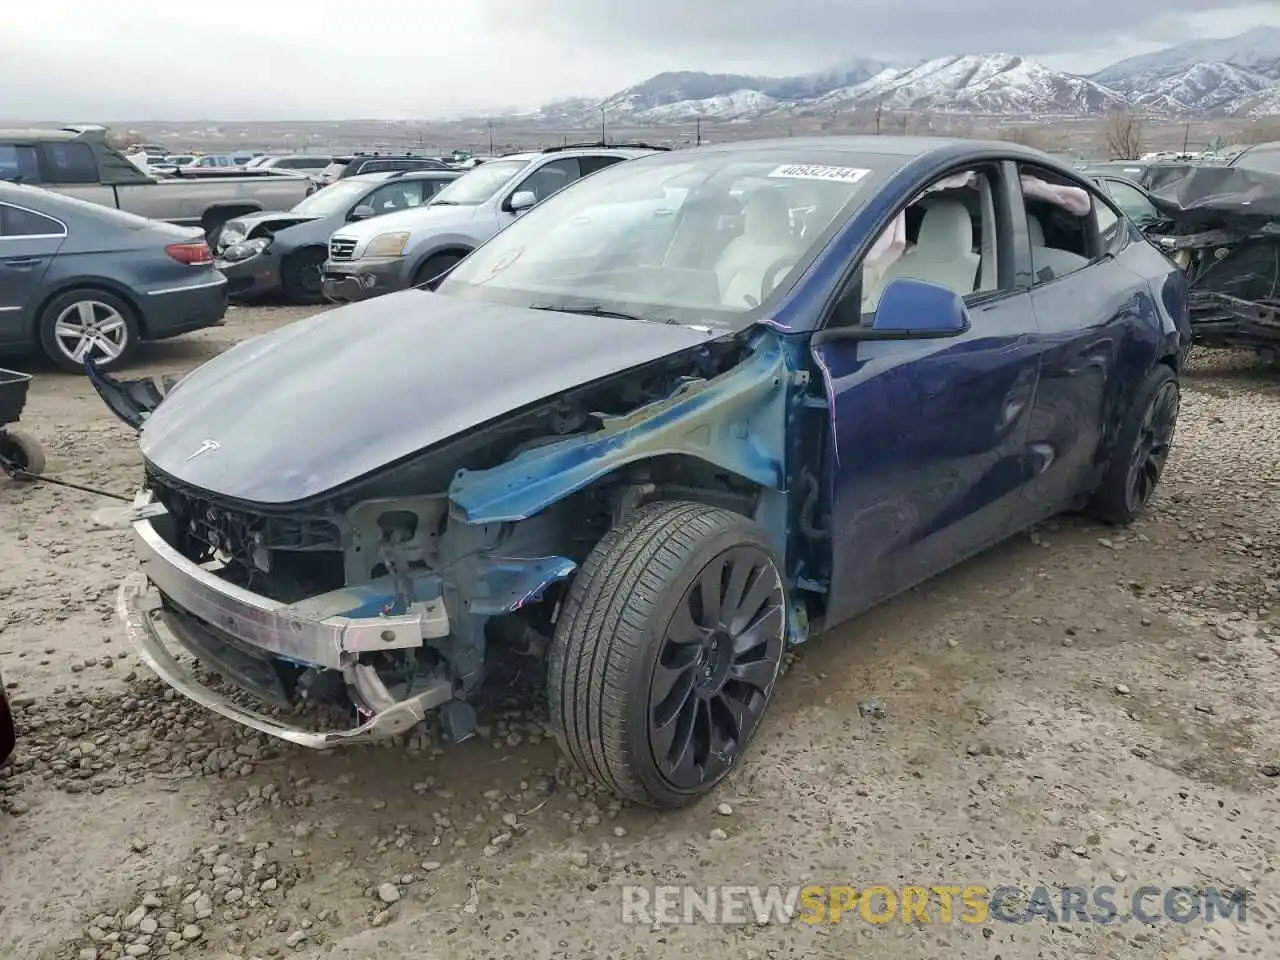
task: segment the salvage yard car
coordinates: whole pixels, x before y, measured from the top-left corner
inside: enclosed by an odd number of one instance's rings
[[[259,171],[255,174],[213,168],[217,178],[180,178],[167,175],[186,169],[179,165],[160,177],[149,176],[108,145],[102,128],[54,130],[0,130],[0,179],[36,186],[150,218],[201,227],[212,245],[221,226],[229,218],[262,209],[287,209],[315,190],[315,184],[305,177],[284,172]]]
[[[228,220],[220,233],[217,250],[217,266],[228,278],[230,295],[239,298],[255,297],[281,291],[290,302],[304,304],[322,302],[322,270],[332,232],[347,224],[421,206],[463,173],[449,170],[410,170],[365,174],[345,179],[304,199],[289,211],[264,212]]]
[[[150,220],[34,187],[0,182],[0,352],[40,350],[63,369],[80,373],[87,359],[105,370],[127,361],[142,340],[159,340],[222,323],[227,305],[227,280],[215,269],[212,255],[199,229]]]
[[[1147,236],[1187,271],[1191,289],[1191,323],[1196,342],[1206,347],[1249,347],[1272,362],[1280,360],[1280,151],[1255,153],[1256,147],[1242,153],[1228,166],[1181,165],[1163,168],[1153,180],[1149,196],[1161,216],[1146,226]],[[1277,172],[1266,172],[1265,157],[1275,156]]]
[[[330,238],[328,259],[323,268],[325,297],[338,302],[351,302],[423,284],[443,273],[526,210],[579,179],[618,162],[654,152],[654,148],[631,148],[619,146],[570,146],[508,156],[476,168],[432,199],[425,208],[341,228]]]
[[[139,432],[147,482],[126,516],[142,570],[121,587],[120,606],[142,659],[172,687],[227,718],[292,742],[318,748],[398,736],[437,710],[448,736],[467,737],[475,718],[469,702],[500,655],[540,658],[557,739],[584,774],[620,796],[664,809],[704,795],[740,761],[775,691],[784,651],[1056,512],[1078,507],[1109,523],[1127,523],[1151,500],[1173,439],[1187,339],[1187,280],[1090,181],[1041,153],[1011,144],[876,136],[732,143],[649,156],[605,169],[533,208],[433,285],[338,309],[242,343],[170,386],[92,374],[104,401]],[[279,708],[323,700],[351,711],[347,727],[327,730],[296,714],[255,710],[236,688]]]

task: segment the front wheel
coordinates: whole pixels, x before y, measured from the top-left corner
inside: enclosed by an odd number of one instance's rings
[[[1128,524],[1143,510],[1154,494],[1172,446],[1180,404],[1180,392],[1177,374],[1164,363],[1157,365],[1147,376],[1122,424],[1106,475],[1086,509],[1088,514],[1103,522],[1118,525]]]
[[[662,502],[642,507],[608,533],[590,554],[571,586],[557,624],[549,660],[548,690],[551,720],[562,749],[588,777],[620,797],[657,808],[681,808],[712,790],[739,762],[771,701],[785,645],[788,606],[780,563],[759,526],[741,515],[694,502]]]
[[[324,303],[322,274],[327,252],[324,248],[315,248],[302,250],[290,255],[282,264],[281,275],[281,285],[286,298],[291,303],[305,305]]]

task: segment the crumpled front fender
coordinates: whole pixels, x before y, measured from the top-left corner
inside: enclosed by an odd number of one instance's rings
[[[666,398],[641,407],[627,415],[607,419],[599,431],[530,449],[489,470],[457,472],[448,495],[467,524],[522,521],[625,465],[666,455],[685,455],[700,459],[771,490],[785,491],[785,444],[789,371],[781,339],[773,331],[764,331],[754,341],[751,354],[739,365],[712,379],[687,382]]]

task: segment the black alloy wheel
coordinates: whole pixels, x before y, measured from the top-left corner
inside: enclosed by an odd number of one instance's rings
[[[723,552],[708,564],[686,591],[665,630],[650,686],[649,742],[659,771],[678,790],[698,792],[705,783],[714,782],[734,763],[764,714],[783,650],[785,631],[784,593],[780,577],[771,557],[757,546],[739,546]]]
[[[1180,398],[1177,383],[1168,379],[1160,387],[1148,403],[1132,453],[1126,486],[1126,507],[1135,514],[1150,500],[1160,479],[1171,448],[1176,426]]]

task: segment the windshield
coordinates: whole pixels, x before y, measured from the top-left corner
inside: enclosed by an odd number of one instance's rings
[[[370,189],[370,184],[358,181],[347,180],[338,182],[315,192],[295,205],[290,211],[301,215],[320,217],[329,215],[352,206]]]
[[[459,264],[437,288],[441,294],[513,305],[622,313],[645,319],[695,324],[740,325],[785,292],[831,236],[900,163],[894,157],[833,155],[817,166],[799,161],[790,151],[772,150],[746,153],[709,153],[690,158],[673,156],[628,161],[595,173],[530,210]]]
[[[506,160],[493,162],[476,168],[454,181],[432,199],[430,205],[478,205],[490,199],[510,181],[515,175],[528,166],[528,160]]]

